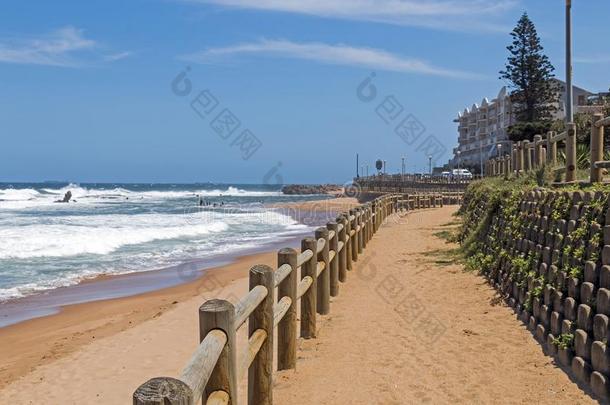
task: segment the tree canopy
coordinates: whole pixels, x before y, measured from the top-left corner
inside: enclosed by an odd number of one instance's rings
[[[550,128],[552,115],[556,111],[559,91],[558,83],[554,80],[554,68],[549,59],[545,54],[535,27],[528,15],[524,13],[511,33],[512,42],[507,48],[509,55],[504,70],[500,71],[500,79],[508,80],[511,91],[510,97],[517,124],[509,129],[509,137],[515,141],[526,139],[531,140],[536,133],[541,133]]]

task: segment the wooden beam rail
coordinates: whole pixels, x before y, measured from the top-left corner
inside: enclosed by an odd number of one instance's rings
[[[488,160],[485,164],[485,176],[502,176],[506,178],[512,173],[518,176],[523,173],[537,169],[549,164],[555,173],[564,174],[566,184],[576,181],[577,164],[576,159],[576,125],[568,122],[566,130],[559,134],[549,131],[546,136],[535,135],[532,142],[526,140],[513,143],[512,150],[502,155]],[[590,180],[592,183],[602,181],[603,153],[603,127],[609,125],[610,117],[602,118],[600,114],[594,114],[591,138]],[[566,159],[565,166],[557,167],[557,146],[558,142],[565,142]]]

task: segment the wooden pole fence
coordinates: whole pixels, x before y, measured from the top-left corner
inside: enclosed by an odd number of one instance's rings
[[[133,405],[193,405],[202,402],[207,405],[236,405],[238,400],[237,387],[240,380],[247,376],[248,405],[273,405],[274,336],[277,336],[277,370],[295,369],[297,361],[297,330],[300,323],[300,337],[306,339],[316,338],[316,313],[327,315],[330,311],[330,296],[336,296],[340,293],[339,285],[347,281],[347,274],[386,219],[398,209],[405,209],[399,204],[406,199],[389,193],[337,216],[336,220],[315,230],[314,238],[309,237],[302,239],[300,253],[291,248],[280,249],[277,254],[277,269],[257,264],[249,271],[249,291],[235,305],[225,300],[214,299],[206,301],[199,309],[200,344],[178,378],[160,377],[150,379],[135,390],[132,397]],[[418,196],[424,208],[443,206],[444,201],[460,203],[462,198],[456,195],[431,194]],[[248,340],[246,349],[237,358],[236,333],[248,321]],[[300,321],[297,316],[297,304],[300,299]],[[410,195],[405,201],[414,201]]]

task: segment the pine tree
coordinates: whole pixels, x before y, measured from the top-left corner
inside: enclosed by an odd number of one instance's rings
[[[515,141],[526,139],[532,140],[535,134],[545,132],[550,127],[552,114],[556,109],[559,88],[558,84],[554,79],[554,67],[545,54],[535,27],[528,15],[524,13],[511,33],[512,43],[507,48],[509,56],[504,70],[500,71],[500,79],[507,80],[512,91],[510,95],[517,124],[509,128],[509,137]]]

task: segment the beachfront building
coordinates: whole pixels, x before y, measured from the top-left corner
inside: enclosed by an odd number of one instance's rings
[[[459,113],[454,120],[458,125],[458,145],[453,151],[454,157],[449,161],[449,166],[453,168],[460,167],[465,168],[467,167],[479,171],[485,161],[491,157],[496,156],[503,151],[510,151],[512,144],[508,137],[508,128],[515,123],[510,96],[506,87],[502,87],[496,97],[490,101],[484,97],[480,104],[475,104]],[[565,82],[556,79],[559,85],[559,101],[556,106],[557,110],[554,114],[554,119],[565,119]],[[591,93],[581,88],[574,86],[573,91],[574,111],[579,112],[579,106],[585,106]]]

